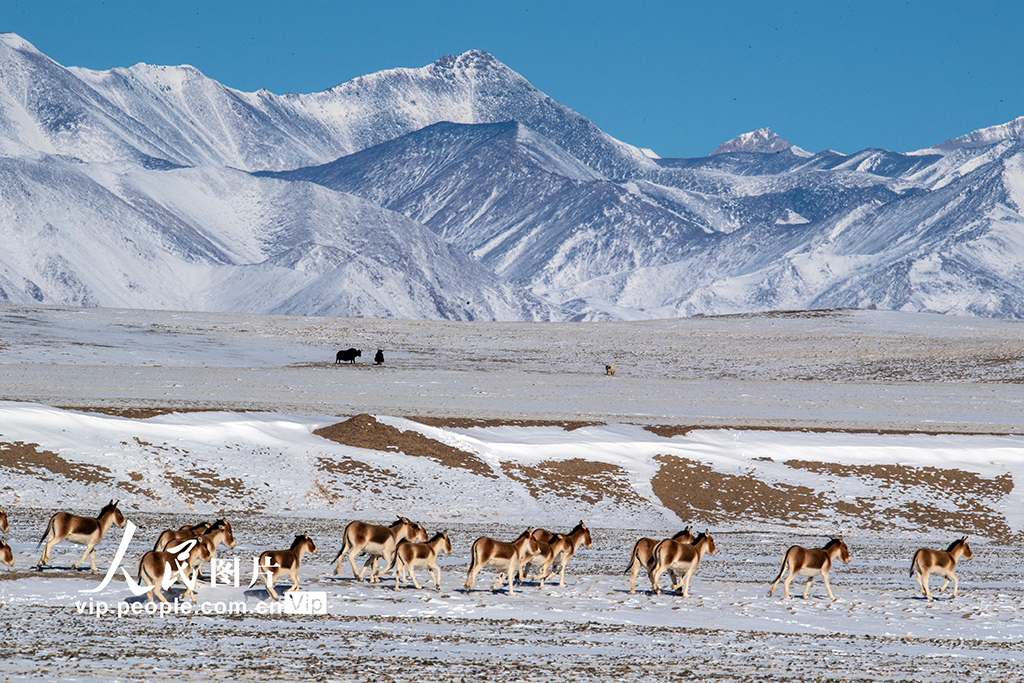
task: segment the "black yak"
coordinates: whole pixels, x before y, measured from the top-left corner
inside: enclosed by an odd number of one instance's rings
[[[344,362],[355,364],[355,358],[361,356],[361,350],[350,348],[346,350],[338,350],[335,363],[338,364]]]

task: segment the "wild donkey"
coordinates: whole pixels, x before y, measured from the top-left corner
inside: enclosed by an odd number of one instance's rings
[[[393,566],[395,549],[400,541],[405,540],[416,542],[426,542],[428,537],[426,530],[418,523],[413,522],[404,517],[400,517],[388,527],[368,524],[360,521],[353,521],[345,527],[343,546],[336,557],[335,575],[340,573],[344,557],[347,553],[354,576],[362,580],[367,567],[371,566],[370,583],[379,582],[378,559],[384,558],[386,565],[382,572],[388,571]],[[362,551],[370,556],[361,571],[356,568],[354,557]]]
[[[507,577],[509,585],[509,596],[514,595],[513,582],[519,565],[528,554],[537,554],[540,550],[535,539],[532,535],[532,529],[527,528],[515,541],[510,543],[497,541],[488,537],[478,538],[473,544],[471,550],[471,560],[464,588],[467,592],[474,587],[476,577],[481,569],[485,566],[495,566],[501,571],[507,570]],[[498,581],[490,588],[495,591],[504,584],[505,574],[499,574]]]
[[[945,578],[945,582],[938,590],[943,592],[951,579],[955,582],[951,599],[957,596],[958,580],[955,571],[958,560],[961,556],[969,560],[974,556],[967,542],[967,535],[950,544],[946,551],[938,551],[925,548],[917,550],[913,558],[910,570],[910,575],[915,577],[922,589],[923,594],[929,601],[933,600],[928,584],[930,574],[935,573]]]
[[[792,580],[798,575],[809,577],[802,597],[806,599],[814,577],[818,575],[822,576],[829,596],[832,600],[836,599],[831,589],[829,581],[829,574],[834,559],[838,556],[845,563],[849,563],[850,555],[847,547],[843,539],[831,539],[822,549],[808,549],[795,545],[790,547],[786,552],[783,559],[780,571],[768,593],[769,598],[773,595],[775,588],[788,569],[789,573],[784,582],[784,595],[786,599],[790,599],[789,586]]]
[[[125,518],[117,508],[118,502],[111,500],[100,512],[96,518],[83,517],[64,512],[55,513],[49,521],[46,531],[38,544],[46,543],[37,567],[40,569],[50,561],[50,553],[53,547],[63,540],[86,546],[85,552],[80,560],[71,566],[76,569],[87,557],[91,557],[91,570],[97,572],[94,550],[112,523],[120,527],[125,527]]]
[[[263,577],[268,593],[275,601],[281,599],[274,587],[277,578],[287,572],[294,584],[283,592],[288,593],[296,590],[300,584],[298,573],[303,553],[317,554],[317,549],[313,541],[307,535],[301,534],[296,536],[289,550],[265,551],[259,556],[258,563],[261,571],[255,574],[249,586],[251,588]]]
[[[154,602],[154,594],[163,602],[168,602],[162,591],[178,581],[186,586],[185,599],[194,599],[194,592],[200,567],[211,558],[209,545],[203,543],[197,538],[191,538],[173,546],[168,550],[146,552],[140,560],[137,583],[153,586],[149,593],[149,601]]]
[[[405,577],[406,571],[417,589],[421,588],[414,573],[414,568],[425,568],[434,580],[436,590],[440,590],[440,570],[437,564],[438,555],[442,552],[452,553],[452,546],[446,531],[437,534],[429,541],[421,543],[415,543],[407,541],[400,542],[396,548],[395,571],[395,591],[400,590],[400,583]]]
[[[564,577],[566,566],[581,545],[587,548],[593,547],[592,536],[582,520],[567,534],[556,534],[549,542],[553,558],[552,565],[557,561],[560,565],[559,586],[565,587]],[[541,582],[554,574],[553,570],[543,578]]]
[[[671,540],[665,540],[658,543],[653,550],[652,568],[648,571],[654,594],[659,594],[658,580],[663,572],[669,570],[683,571],[683,577],[672,587],[684,597],[689,597],[688,591],[690,580],[698,567],[704,554],[714,555],[717,550],[713,539],[707,530],[700,534],[692,544],[686,544]]]
[[[636,542],[632,549],[629,564],[623,573],[631,572],[629,593],[635,594],[635,582],[638,574],[641,569],[649,571],[653,568],[653,551],[658,542],[644,536]],[[696,538],[691,532],[691,527],[688,526],[669,539],[681,543],[692,544]],[[668,569],[673,585],[677,583],[677,578],[674,570]]]

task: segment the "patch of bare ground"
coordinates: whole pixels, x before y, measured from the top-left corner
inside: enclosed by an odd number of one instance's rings
[[[135,472],[128,472],[129,481],[121,481],[117,482],[117,487],[122,489],[132,495],[141,496],[151,499],[156,499],[156,494],[151,490],[138,484],[145,479],[143,474]]]
[[[102,414],[131,419],[144,419],[176,413],[211,412],[232,411],[227,408],[201,407],[124,407],[102,406],[83,406],[55,405],[54,407],[64,410],[69,410]]]
[[[315,465],[318,470],[339,477],[347,483],[357,488],[366,489],[373,493],[382,493],[381,487],[386,486],[403,489],[411,488],[408,482],[397,472],[375,467],[360,461],[345,457],[335,459],[323,457],[318,457],[315,461]]]
[[[808,521],[823,519],[822,509],[826,507],[825,499],[810,488],[783,484],[770,485],[752,476],[719,473],[703,463],[672,455],[656,455],[654,459],[662,464],[651,483],[655,494],[665,506],[684,520],[699,518],[715,524],[742,519]]]
[[[695,428],[691,426],[675,425],[645,425],[644,429],[649,432],[653,433],[664,438],[671,438],[675,436],[686,436]]]
[[[869,483],[875,488],[896,495],[914,490],[916,500],[910,500],[894,508],[882,509],[872,500],[839,501],[835,504],[838,511],[863,519],[868,528],[882,530],[889,526],[882,519],[901,518],[922,528],[945,528],[961,530],[966,533],[979,533],[994,538],[1005,537],[1012,533],[1004,515],[995,510],[995,506],[1014,489],[1012,475],[1006,474],[993,478],[986,478],[977,473],[956,469],[944,469],[933,467],[913,467],[895,464],[883,465],[853,465],[812,461],[788,460],[784,464],[792,468],[837,478],[857,478]],[[953,502],[956,509],[951,511],[920,499],[919,491],[924,491],[937,501]]]
[[[642,425],[645,430],[665,438],[671,438],[675,436],[687,436],[690,432],[698,430],[709,430],[732,429],[743,431],[761,431],[787,433],[844,434],[899,435],[932,435],[967,434],[983,436],[995,436],[1016,435],[1022,432],[1018,429],[992,430],[973,425],[964,425],[920,426],[913,429],[888,427],[868,427],[862,428],[831,424],[826,426],[798,425],[790,425],[775,423],[762,423],[755,421],[739,421],[723,420],[699,425]]]
[[[238,499],[246,499],[248,506],[255,510],[262,510],[263,506],[254,500],[250,491],[241,480],[234,478],[222,478],[214,471],[202,469],[191,469],[186,471],[185,476],[170,472],[165,475],[184,500],[199,500],[209,503],[221,502],[227,497]]]
[[[402,431],[392,426],[378,422],[374,417],[367,414],[360,414],[349,419],[314,431],[314,435],[348,446],[386,452],[391,451],[398,451],[406,455],[427,458],[447,467],[459,468],[484,477],[498,478],[487,464],[474,455],[435,440],[413,431]]]
[[[629,484],[626,471],[619,466],[589,461],[577,458],[563,461],[544,461],[534,467],[508,462],[502,462],[502,469],[506,476],[524,485],[533,497],[552,495],[562,498],[574,498],[589,504],[596,504],[607,497],[619,504],[638,503],[644,502]]]
[[[410,417],[409,419],[431,427],[460,429],[501,427],[505,426],[526,427],[560,427],[566,431],[574,431],[582,428],[594,426],[604,426],[605,422],[588,421],[527,420],[452,418],[424,417]]]
[[[54,475],[85,484],[109,484],[114,482],[113,472],[103,466],[70,462],[54,452],[39,450],[39,445],[34,443],[13,442],[11,443],[0,443],[0,470],[35,476],[44,481],[52,481]]]

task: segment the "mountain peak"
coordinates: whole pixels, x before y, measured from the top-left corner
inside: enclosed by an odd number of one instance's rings
[[[482,72],[494,70],[505,71],[511,71],[509,68],[488,52],[474,49],[465,52],[459,55],[446,54],[436,61],[429,67],[437,71],[447,72],[452,71],[478,71]]]
[[[976,130],[965,135],[950,139],[934,147],[943,151],[948,151],[986,146],[1010,139],[1019,138],[1024,138],[1024,115],[1005,123]]]
[[[30,53],[41,54],[31,43],[15,33],[11,32],[0,32],[0,43],[11,49]]]
[[[788,149],[792,146],[784,139],[771,131],[767,126],[738,136],[719,145],[717,149],[708,156],[725,153],[737,152],[777,153]]]

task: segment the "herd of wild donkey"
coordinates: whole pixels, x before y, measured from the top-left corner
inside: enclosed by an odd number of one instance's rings
[[[381,582],[380,574],[395,569],[395,591],[408,576],[417,588],[421,588],[413,570],[426,569],[440,590],[439,554],[453,551],[446,531],[429,538],[424,526],[401,516],[388,527],[353,521],[345,527],[343,545],[336,557],[334,574],[340,573],[346,555],[354,575],[361,580],[370,568],[369,582]],[[522,584],[531,565],[539,565],[540,586],[557,573],[562,587],[566,566],[580,547],[592,547],[591,534],[582,520],[566,535],[529,527],[512,542],[502,542],[484,536],[474,541],[464,590],[472,590],[479,571],[486,566],[499,568],[499,579],[490,589],[499,589],[507,579],[509,595],[514,595],[515,578]],[[145,553],[139,563],[137,583],[151,586],[148,599],[167,601],[161,590],[180,580],[187,588],[185,598],[194,598],[195,579],[205,563],[214,561],[217,546],[236,547],[230,523],[224,519],[161,532],[152,551]],[[709,532],[693,535],[688,527],[671,538],[658,541],[642,537],[633,546],[626,572],[630,573],[630,593],[635,593],[635,582],[640,569],[646,569],[654,594],[659,592],[658,580],[666,571],[671,575],[673,589],[688,598],[690,581],[704,555],[716,554],[715,542]],[[49,564],[52,547],[64,540],[87,547],[73,569],[90,557],[92,570],[96,572],[95,549],[112,523],[123,528],[126,520],[112,499],[94,519],[60,511],[52,516],[39,543],[44,547],[37,568]],[[832,538],[822,549],[807,549],[794,545],[785,552],[780,571],[767,595],[771,596],[785,574],[784,593],[788,599],[790,582],[797,576],[806,576],[805,599],[815,576],[821,575],[830,598],[835,600],[829,582],[829,572],[836,557],[847,563],[851,560],[844,540]],[[278,578],[287,575],[293,583],[286,593],[299,588],[298,570],[304,553],[316,554],[316,544],[305,534],[296,536],[289,550],[268,550],[260,555],[250,588],[262,577],[269,595],[277,601],[280,596],[274,588]],[[953,598],[957,594],[958,580],[955,571],[959,557],[973,558],[965,536],[954,541],[945,551],[922,548],[915,552],[910,569],[928,600],[933,600],[928,584],[930,573],[946,578],[940,592],[953,580]],[[13,554],[10,546],[0,539],[0,560],[13,567]],[[0,531],[10,530],[6,513],[0,509]],[[361,570],[356,566],[355,557],[362,552],[369,556]]]

